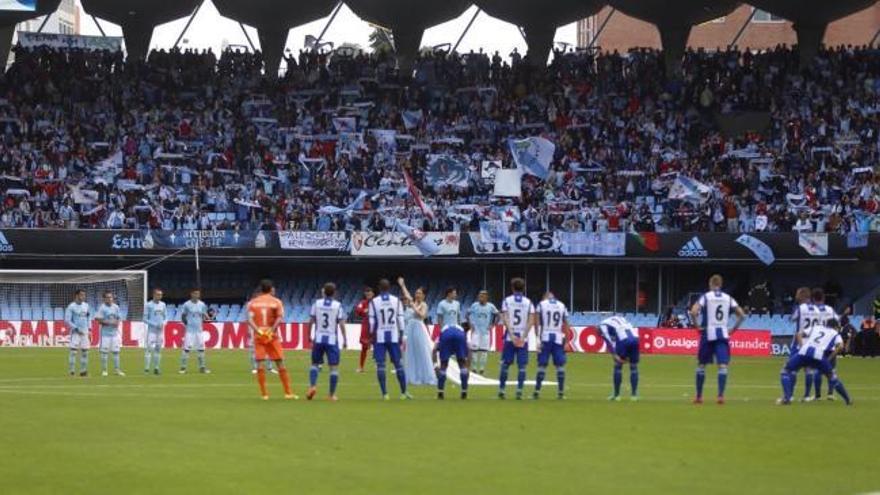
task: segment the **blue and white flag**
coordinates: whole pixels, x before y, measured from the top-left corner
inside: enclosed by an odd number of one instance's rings
[[[342,208],[330,205],[321,207],[318,211],[322,214],[332,215],[350,212],[354,210],[362,209],[367,195],[366,191],[361,191],[355,200],[344,208]]]
[[[798,234],[799,246],[812,256],[827,256],[829,252],[828,245],[828,233],[806,233],[802,232]]]
[[[736,239],[736,242],[751,250],[761,262],[768,266],[775,262],[775,255],[771,247],[759,239],[751,235],[743,234]]]
[[[463,189],[468,187],[468,183],[470,175],[469,166],[464,160],[456,156],[444,154],[429,154],[427,158],[427,169],[425,172],[425,181],[436,189],[443,187],[450,187]]]
[[[348,132],[356,132],[357,128],[357,121],[355,117],[333,117],[333,124],[335,129],[337,133]]]
[[[555,151],[555,144],[546,138],[533,136],[522,140],[508,139],[508,145],[514,162],[523,173],[533,175],[545,180],[549,173],[550,167]]]
[[[406,129],[409,130],[419,127],[423,119],[423,112],[420,108],[419,110],[406,110],[402,112],[401,116]]]
[[[868,244],[869,237],[867,232],[849,232],[847,235],[847,248],[852,249],[866,248]]]
[[[431,256],[440,252],[440,247],[424,232],[403,223],[398,219],[395,219],[394,229],[402,233],[408,237],[423,256]]]
[[[668,199],[681,200],[696,202],[701,204],[707,201],[712,191],[711,187],[698,181],[685,176],[679,175],[670,187],[668,195]]]
[[[519,222],[521,219],[521,212],[519,207],[515,205],[498,205],[496,206],[492,206],[492,211],[493,215],[498,217],[501,220],[507,222]]]
[[[509,243],[511,240],[508,223],[502,220],[489,220],[480,222],[480,235],[483,242],[502,243]]]

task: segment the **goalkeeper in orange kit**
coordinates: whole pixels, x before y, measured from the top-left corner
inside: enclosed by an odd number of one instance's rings
[[[260,282],[259,294],[248,303],[248,323],[254,339],[254,352],[258,364],[257,376],[261,394],[263,400],[269,399],[266,383],[266,375],[264,363],[267,359],[274,361],[284,389],[285,399],[299,399],[291,391],[289,375],[284,365],[282,345],[276,331],[279,324],[283,322],[284,312],[283,303],[274,296],[274,290],[272,280],[265,279]]]

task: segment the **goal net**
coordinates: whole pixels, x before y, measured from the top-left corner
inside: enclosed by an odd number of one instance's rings
[[[102,296],[105,291],[112,292],[125,320],[142,320],[147,296],[147,271],[131,271],[93,270],[89,271],[69,270],[0,270],[0,320],[52,320],[56,321],[63,320],[64,310],[73,299],[75,291],[82,289],[86,291],[86,300],[92,308],[97,308],[102,302]]]

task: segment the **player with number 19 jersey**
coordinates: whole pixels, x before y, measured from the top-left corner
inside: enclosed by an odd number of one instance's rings
[[[548,292],[546,298],[539,303],[537,308],[540,349],[538,355],[538,369],[536,379],[536,386],[533,398],[538,398],[551,356],[557,371],[558,397],[564,399],[565,367],[566,362],[565,345],[566,333],[568,322],[568,311],[564,304],[556,299],[554,295]]]

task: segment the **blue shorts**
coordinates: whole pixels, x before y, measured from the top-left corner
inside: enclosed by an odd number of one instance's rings
[[[809,357],[799,354],[795,354],[789,358],[789,359],[786,363],[784,370],[788,372],[796,372],[802,368],[811,368],[819,370],[822,373],[827,375],[833,373],[833,367],[831,363],[828,359],[818,359]]]
[[[386,352],[392,363],[397,369],[401,369],[401,349],[399,343],[389,342],[387,343],[375,343],[373,347],[373,356],[377,364],[385,366],[386,358]]]
[[[441,364],[447,364],[451,356],[455,356],[458,361],[463,361],[467,359],[468,353],[467,339],[464,331],[456,327],[447,327],[441,332],[438,343],[438,352]]]
[[[326,343],[313,343],[311,354],[312,364],[323,364],[323,358],[326,353],[328,364],[330,366],[338,366],[340,362],[340,351],[338,345]]]
[[[698,362],[702,365],[714,363],[720,365],[727,365],[730,361],[730,348],[728,339],[720,339],[712,341],[707,340],[704,333],[700,339],[698,353]]]
[[[516,360],[518,367],[525,367],[528,363],[528,349],[525,345],[520,348],[514,346],[513,342],[505,341],[502,350],[502,363],[509,366]]]
[[[639,340],[634,338],[631,338],[616,342],[614,353],[619,357],[627,361],[631,364],[638,364],[640,360],[640,353]]]
[[[537,357],[539,367],[544,368],[547,366],[552,356],[554,366],[561,367],[565,365],[567,360],[565,350],[562,344],[554,342],[542,342],[541,349]]]

